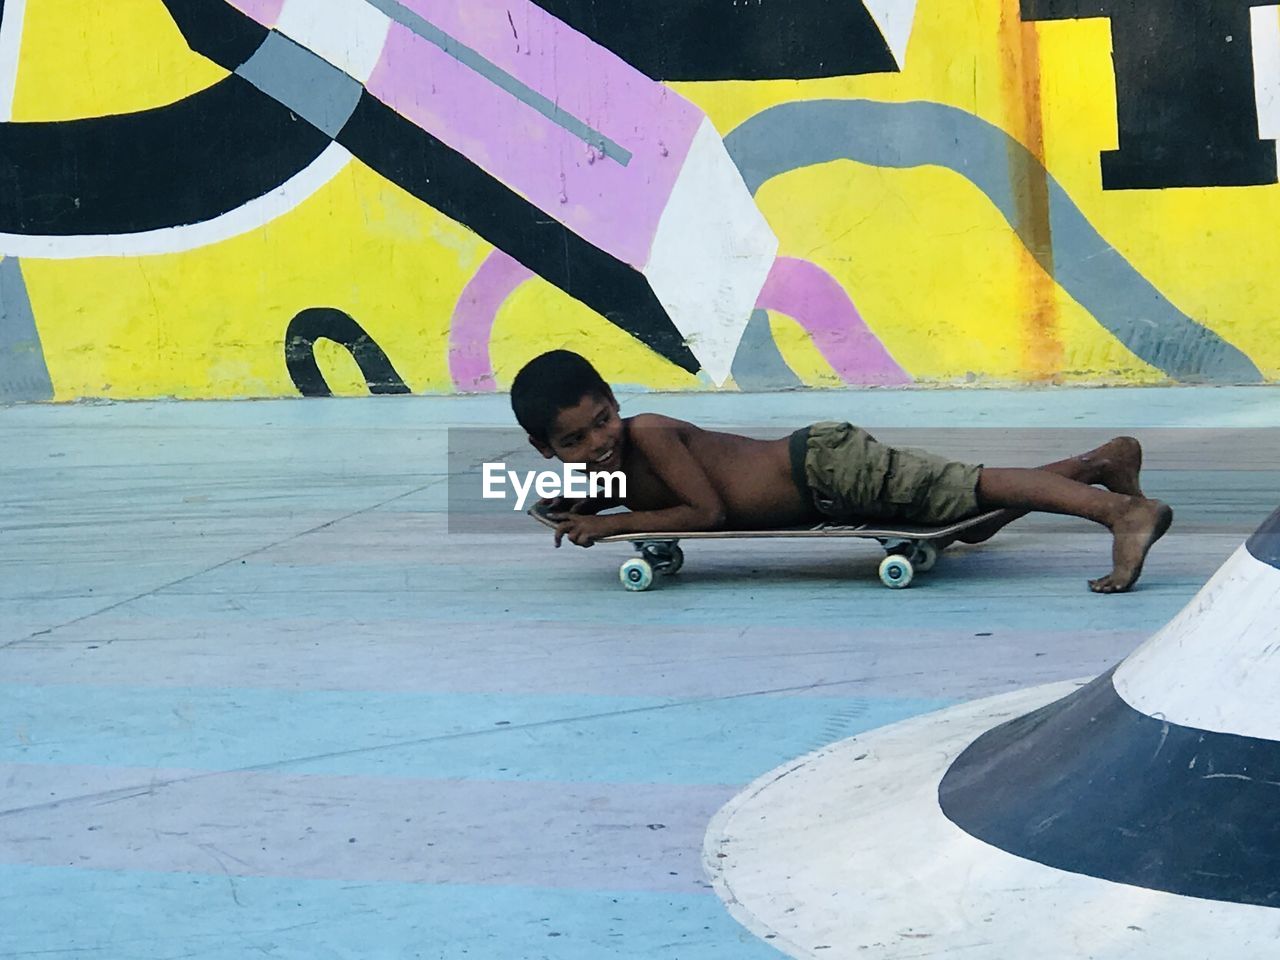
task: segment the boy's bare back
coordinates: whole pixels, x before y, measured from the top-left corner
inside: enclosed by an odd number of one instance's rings
[[[667,472],[654,465],[678,464],[688,456],[706,477],[722,505],[725,529],[772,529],[819,520],[812,504],[802,495],[793,478],[788,439],[762,440],[698,427],[692,423],[657,414],[642,414],[622,420],[627,439],[622,469],[627,478],[627,497],[623,505],[634,511],[650,511],[673,507],[681,502],[676,491],[662,477]]]

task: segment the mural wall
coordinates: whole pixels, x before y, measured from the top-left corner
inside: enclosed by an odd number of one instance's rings
[[[588,354],[613,382],[659,389],[773,389],[853,385],[1280,381],[1280,176],[1280,6],[1229,0],[500,0],[2,0],[0,33],[0,400],[478,392],[502,390],[529,356],[560,345]]]

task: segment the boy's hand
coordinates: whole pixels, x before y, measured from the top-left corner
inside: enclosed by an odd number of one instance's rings
[[[557,525],[555,531],[555,546],[559,549],[563,538],[567,537],[571,542],[583,547],[589,547],[599,538],[611,534],[610,518],[595,516],[573,516]]]
[[[562,496],[541,499],[538,504],[549,519],[558,519],[598,512],[596,505],[590,500],[577,499],[571,500]]]

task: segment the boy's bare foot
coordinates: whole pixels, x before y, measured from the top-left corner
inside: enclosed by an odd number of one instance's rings
[[[1114,438],[1092,451],[1081,456],[1081,460],[1095,460],[1100,473],[1096,482],[1113,492],[1129,496],[1145,497],[1140,485],[1140,476],[1143,454],[1139,441],[1134,437],[1122,436]]]
[[[1160,501],[1133,496],[1127,507],[1111,525],[1113,536],[1113,570],[1106,576],[1088,582],[1090,589],[1097,593],[1117,593],[1129,590],[1140,576],[1145,559],[1151,547],[1168,530],[1173,518],[1172,508]]]

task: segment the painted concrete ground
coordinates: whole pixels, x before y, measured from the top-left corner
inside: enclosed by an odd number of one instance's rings
[[[1104,670],[1170,617],[1280,500],[1280,390],[1255,388],[626,397],[624,411],[655,410],[777,434],[814,419],[849,417],[883,437],[994,463],[1031,464],[1085,449],[1120,431],[1147,444],[1146,487],[1179,511],[1134,594],[1095,598],[1083,582],[1106,569],[1107,536],[1081,520],[1030,518],[983,547],[952,550],[916,588],[889,592],[875,580],[878,549],[861,543],[689,544],[684,571],[645,595],[622,592],[615,577],[624,546],[552,550],[546,531],[503,507],[477,502],[479,460],[523,458],[502,397],[0,407],[0,958],[360,957],[745,960],[779,955],[730,920],[700,870],[701,838],[710,818],[742,785],[789,758],[850,735],[959,701]]]

